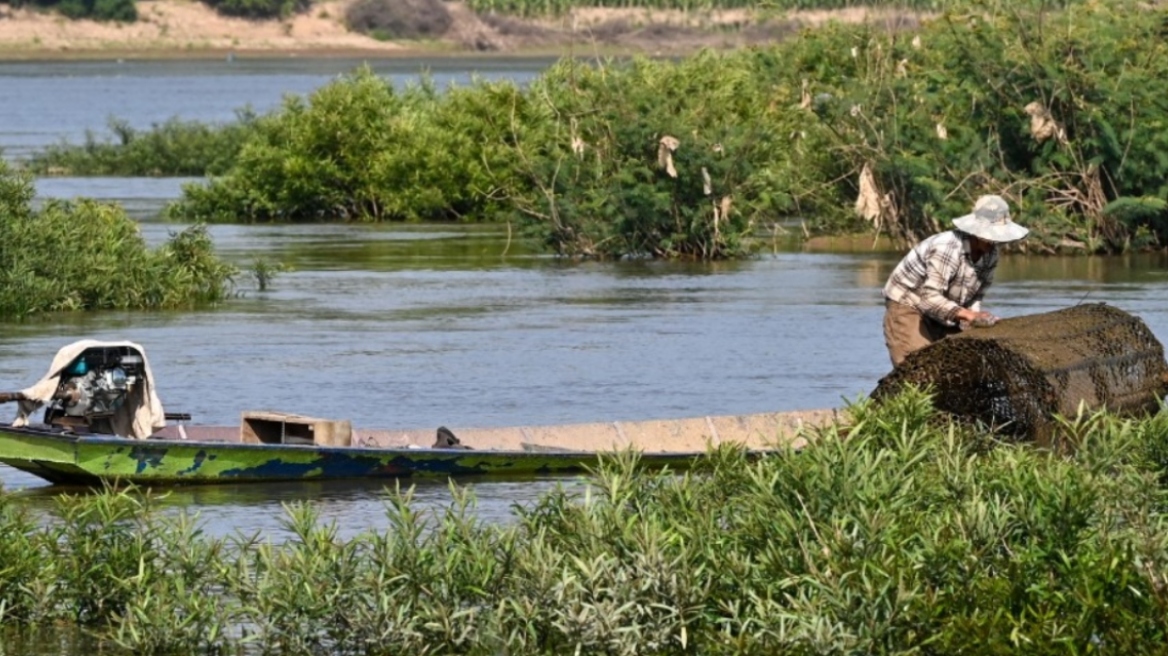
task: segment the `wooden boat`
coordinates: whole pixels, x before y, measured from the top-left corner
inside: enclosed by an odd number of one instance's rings
[[[240,426],[191,426],[186,415],[166,414],[166,427],[153,426],[133,437],[114,426],[136,426],[132,418],[162,412],[153,392],[149,366],[140,347],[128,342],[79,342],[62,350],[40,385],[5,396],[22,403],[22,412],[47,400],[43,422],[16,421],[0,425],[0,462],[58,484],[91,484],[105,481],[155,485],[438,476],[525,476],[577,472],[597,462],[601,454],[636,449],[642,466],[686,469],[712,446],[733,442],[753,451],[763,451],[799,442],[805,429],[831,422],[836,416],[831,410],[660,420],[518,427],[397,430],[354,429],[350,422],[269,411],[243,411]]]
[[[766,450],[797,439],[801,428],[832,420],[831,411],[818,411],[650,421],[456,430],[463,448],[433,447],[435,431],[353,430],[350,445],[308,443],[287,437],[310,426],[318,429],[337,422],[277,413],[245,413],[244,428],[196,426],[183,427],[184,438],[174,427],[142,440],[99,434],[80,434],[49,427],[0,425],[0,462],[58,484],[90,484],[104,481],[146,484],[196,484],[226,482],[486,475],[524,476],[576,472],[596,463],[600,454],[625,449],[637,449],[642,466],[684,469],[706,452],[708,446],[733,441],[755,450]],[[261,422],[278,432],[289,429],[281,441],[246,442],[247,425]]]

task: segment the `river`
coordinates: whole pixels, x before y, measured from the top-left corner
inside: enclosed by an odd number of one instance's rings
[[[0,323],[0,387],[21,388],[41,376],[57,348],[77,338],[129,339],[145,345],[167,411],[191,413],[199,422],[235,424],[242,409],[272,409],[351,419],[357,426],[456,427],[643,419],[834,407],[867,394],[890,368],[881,335],[880,289],[898,255],[862,249],[850,252],[807,252],[785,240],[747,262],[708,264],[656,262],[568,263],[537,253],[499,227],[325,225],[317,226],[213,226],[210,231],[221,254],[244,267],[259,255],[291,265],[266,292],[241,277],[236,299],[196,312],[107,312]],[[113,115],[143,128],[166,119],[227,120],[238,107],[271,108],[284,93],[307,93],[355,62],[0,63],[0,147],[11,157],[65,138],[75,142]],[[1168,337],[1167,278],[1164,255],[1063,258],[1006,256],[988,306],[1006,317],[1088,302],[1107,301],[1142,317],[1159,337]],[[169,497],[170,507],[198,511],[211,535],[253,530],[278,537],[282,502],[313,499],[346,535],[385,525],[380,485],[350,483],[181,489]],[[144,237],[156,244],[181,227],[155,219],[162,204],[178,195],[182,180],[56,178],[37,181],[40,197],[94,196],[123,203],[141,220]],[[404,83],[426,68],[457,84],[476,73],[528,80],[547,62],[374,62],[374,69]],[[574,478],[536,481],[472,483],[482,516],[507,522],[513,503],[527,503],[555,484],[580,485]],[[32,477],[0,466],[0,484],[47,508],[55,491]],[[419,485],[419,504],[438,508],[450,499],[445,481]]]

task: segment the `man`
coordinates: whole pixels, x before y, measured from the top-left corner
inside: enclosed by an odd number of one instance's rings
[[[899,365],[908,354],[961,330],[961,325],[992,325],[998,318],[980,309],[980,302],[987,288],[991,285],[999,258],[998,244],[1019,240],[1027,235],[1029,230],[1012,221],[1006,200],[996,195],[986,195],[977,200],[971,213],[953,220],[955,229],[934,235],[922,241],[908,253],[893,271],[883,291],[886,308],[883,326],[886,344],[894,367]]]

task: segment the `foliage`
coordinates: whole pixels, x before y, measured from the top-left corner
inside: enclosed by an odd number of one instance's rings
[[[908,243],[944,225],[940,219],[966,213],[976,195],[997,192],[1012,200],[1035,235],[1021,246],[1046,253],[1067,248],[1091,251],[1125,249],[1134,231],[1105,212],[1110,203],[1128,198],[1166,198],[1168,191],[1157,172],[1168,155],[1162,106],[1155,94],[1155,82],[1168,72],[1168,50],[1158,36],[1158,20],[1124,2],[1085,3],[1067,11],[1054,11],[1043,2],[1007,3],[994,0],[975,0],[953,6],[914,35],[880,35],[865,27],[837,29],[804,38],[793,50],[797,73],[812,79],[812,92],[833,98],[822,119],[836,137],[833,149],[853,173],[841,182],[854,193],[859,172],[868,165],[875,175],[876,195],[883,199],[876,227]],[[1143,224],[1159,226],[1160,218]]]
[[[351,30],[370,35],[382,40],[432,38],[440,37],[449,29],[453,21],[449,11],[442,0],[358,0],[347,8],[345,17],[347,25]]]
[[[396,90],[364,68],[257,120],[217,147],[230,164],[207,186],[189,186],[169,216],[196,221],[520,220],[530,233],[557,254],[576,257],[738,258],[751,252],[751,234],[769,222],[800,220],[806,234],[869,230],[908,244],[944,228],[984,193],[1003,194],[1032,235],[1016,247],[1035,252],[1115,252],[1168,245],[1168,189],[1159,173],[1168,161],[1165,110],[1156,82],[1168,75],[1168,47],[1159,36],[1164,11],[1113,0],[1062,5],[1042,1],[961,0],[917,27],[894,29],[875,23],[822,26],[770,47],[723,54],[704,52],[679,61],[560,62],[526,87],[487,81],[439,92],[428,83]],[[668,136],[677,140],[676,151],[658,152]]]
[[[480,154],[474,136],[489,127],[482,125],[483,115],[518,92],[508,82],[484,86],[483,97],[456,106],[462,113],[439,109],[440,96],[429,83],[397,91],[365,67],[313,93],[307,100],[288,98],[280,111],[258,120],[231,173],[205,186],[187,186],[183,201],[168,209],[169,216],[191,220],[236,221],[404,220],[409,221],[455,219],[474,209],[473,219],[489,216],[496,204],[482,196],[489,184],[483,167],[499,160],[490,147]]]
[[[51,200],[38,210],[32,210],[33,185],[27,177],[10,172],[6,164],[0,163],[0,313],[14,318],[49,311],[175,307],[220,300],[227,295],[235,269],[215,257],[211,240],[202,226],[195,226],[173,235],[167,243],[151,252],[139,234],[137,224],[119,207],[88,200],[69,202]]]
[[[281,262],[274,262],[262,257],[254,259],[252,265],[248,268],[248,272],[256,282],[259,291],[266,291],[274,280],[280,274],[289,270],[289,266]]]
[[[237,112],[237,121],[222,126],[174,118],[145,131],[135,129],[123,120],[110,119],[109,128],[117,141],[101,141],[88,130],[83,144],[74,145],[63,142],[33,154],[23,166],[36,175],[109,176],[218,176],[230,168],[244,142],[253,130],[256,117],[249,108]]]
[[[214,9],[218,13],[229,16],[234,16],[252,19],[280,19],[287,18],[295,14],[307,11],[312,6],[312,0],[201,0],[206,4]]]
[[[878,653],[1003,653],[1064,654],[1069,649],[1161,654],[1168,629],[1168,533],[1164,514],[1168,412],[1133,421],[1098,413],[1060,419],[1060,453],[1005,442],[934,415],[928,395],[911,390],[879,406],[866,401],[851,406],[849,424],[822,429],[802,450],[755,458],[732,446],[719,447],[686,475],[642,470],[635,453],[615,454],[592,475],[587,493],[552,491],[504,525],[483,524],[467,491],[451,485],[453,504],[431,516],[416,511],[409,491],[398,489],[387,496],[388,529],[343,539],[311,503],[288,506],[287,542],[204,537],[187,517],[158,516],[135,490],[61,498],[57,522],[31,523],[0,495],[0,532],[15,539],[0,570],[0,607],[12,609],[5,623],[33,627],[56,621],[82,622],[128,653],[230,653],[243,646],[267,653],[393,654],[402,653],[537,654],[558,653],[669,654]]]
[[[11,3],[14,7],[31,6],[54,10],[71,19],[91,19],[101,21],[134,22],[138,19],[136,0],[16,0]]]
[[[577,256],[616,258],[627,256],[722,258],[745,253],[743,238],[751,231],[751,208],[741,192],[755,169],[765,160],[774,137],[768,120],[754,115],[759,89],[742,58],[723,58],[711,53],[667,68],[641,58],[617,70],[564,60],[535,83],[529,95],[541,101],[531,111],[539,113],[514,140],[524,186],[511,189],[510,198],[524,218],[556,253]]]

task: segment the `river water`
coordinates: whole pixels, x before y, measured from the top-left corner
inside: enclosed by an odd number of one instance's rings
[[[500,227],[323,225],[319,226],[212,226],[211,233],[221,254],[244,267],[260,255],[292,266],[264,293],[241,277],[238,298],[198,312],[109,312],[0,323],[0,388],[20,388],[40,378],[57,348],[77,338],[129,339],[145,345],[166,410],[191,413],[198,422],[236,424],[242,409],[272,409],[353,420],[357,426],[457,427],[644,419],[836,407],[869,392],[889,367],[881,336],[880,288],[899,256],[875,251],[809,252],[782,243],[747,262],[708,264],[652,262],[568,263],[538,253]],[[0,146],[10,158],[65,138],[75,142],[114,115],[142,128],[167,119],[229,120],[237,107],[272,108],[284,93],[305,94],[356,63],[291,61],[274,62],[58,63],[0,64]],[[1106,258],[1005,257],[988,307],[1005,316],[1050,310],[1082,302],[1106,301],[1141,316],[1161,339],[1168,337],[1168,277],[1161,254]],[[211,535],[251,530],[280,536],[281,503],[312,499],[346,535],[385,526],[381,485],[345,483],[179,489],[167,499],[172,508],[198,511]],[[56,178],[37,181],[40,197],[99,197],[123,203],[142,221],[143,235],[154,244],[181,227],[156,220],[160,206],[180,193],[181,180]],[[415,61],[373,62],[374,69],[404,84],[428,68],[441,83],[463,83],[474,74],[528,80],[547,62]],[[513,503],[528,503],[554,484],[581,485],[574,479],[472,483],[482,517],[507,522]],[[0,484],[47,508],[55,491],[33,477],[0,466]],[[439,508],[450,499],[445,482],[419,484],[420,505]]]

